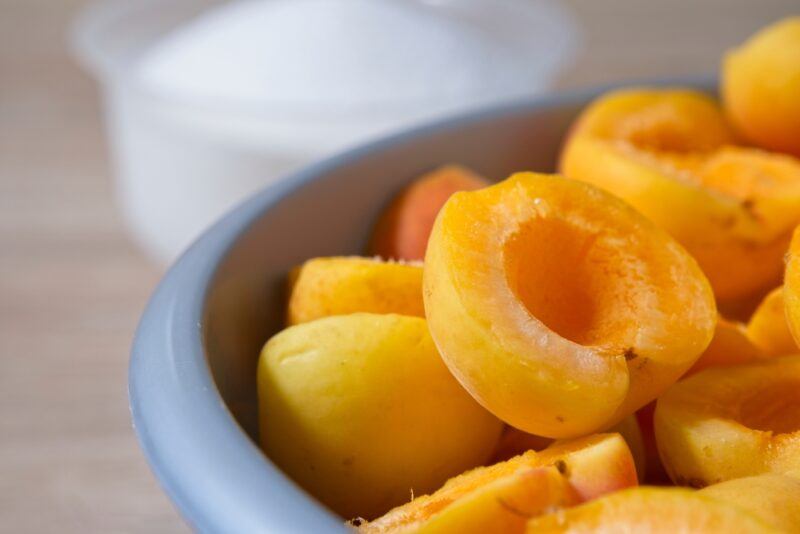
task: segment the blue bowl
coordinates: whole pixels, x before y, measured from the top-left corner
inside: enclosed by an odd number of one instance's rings
[[[365,146],[314,165],[257,194],[223,218],[192,245],[167,273],[146,308],[135,336],[130,366],[129,391],[133,422],[145,455],[159,480],[186,520],[197,530],[207,532],[347,532],[342,520],[301,489],[262,453],[257,444],[255,372],[258,354],[264,342],[280,328],[284,315],[284,283],[287,270],[310,257],[361,253],[374,220],[391,196],[414,177],[443,163],[458,162],[497,180],[519,170],[553,171],[564,133],[583,105],[610,87],[602,88],[531,100],[474,112],[418,128]],[[647,82],[651,85],[679,84],[710,90],[713,79]]]

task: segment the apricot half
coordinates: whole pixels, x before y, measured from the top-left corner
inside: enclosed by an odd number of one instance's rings
[[[800,221],[800,163],[791,157],[730,145],[734,140],[716,103],[704,94],[688,90],[642,89],[612,92],[590,104],[577,121],[562,153],[561,168],[565,175],[603,188],[622,198],[673,236],[694,256],[708,277],[721,304],[730,308],[759,291],[765,291],[779,284],[783,265],[782,261],[792,230]]]
[[[439,214],[431,236],[425,260],[423,280],[425,308],[431,332],[449,369],[477,400],[505,422],[532,434],[557,438],[577,436],[611,426],[657,396],[690,367],[710,341],[717,315],[710,286],[694,260],[670,237],[618,198],[584,183],[555,176],[520,173],[499,184],[481,190],[454,194]]]
[[[783,151],[800,157],[800,55],[800,17],[791,17],[763,29],[738,48],[730,52],[724,59],[721,80],[721,91],[725,108],[736,127],[753,143],[772,150]]]
[[[709,534],[732,532],[739,534],[759,534],[783,532],[777,525],[742,507],[686,489],[674,488],[641,487],[624,490],[576,507],[559,510],[553,513],[535,518],[528,523],[526,533],[531,534],[556,533],[587,534],[605,533],[670,534],[678,533]]]
[[[544,512],[549,507],[571,505],[638,484],[631,454],[624,440],[617,434],[599,434],[588,437],[556,444],[540,452],[531,451],[491,466],[477,468],[452,479],[435,493],[417,497],[408,503],[396,508],[377,520],[361,525],[359,530],[366,533],[435,532],[521,532],[528,517]]]
[[[794,339],[796,344],[800,345],[800,227],[797,228],[791,241],[786,263],[783,295],[785,315],[791,335]]]
[[[444,204],[453,193],[460,191],[471,191],[489,185],[485,179],[466,168],[458,165],[445,165],[417,179],[400,192],[381,216],[374,231],[369,249],[370,253],[386,258],[409,260],[421,260],[424,256],[429,236],[437,214]]]
[[[332,315],[344,315],[357,312],[388,313],[424,317],[424,307],[422,299],[422,269],[421,264],[386,261],[374,258],[350,257],[325,257],[309,260],[293,270],[290,276],[289,298],[287,308],[287,325],[293,325]]]
[[[779,287],[768,294],[759,305],[750,319],[746,327],[747,336],[758,349],[767,356],[787,355],[800,352],[789,329],[786,318],[783,294],[783,288]]]
[[[446,369],[431,339],[424,319],[413,317],[359,313],[325,318],[291,327],[270,338],[262,351],[258,368],[260,434],[264,451],[282,469],[317,498],[344,517],[374,517],[407,500],[410,491],[424,493],[434,490],[450,477],[487,461],[494,449],[503,425],[473,400]]]
[[[673,386],[658,400],[654,421],[658,448],[664,465],[672,480],[677,484],[700,487],[740,477],[770,472],[784,472],[800,468],[800,356],[787,356],[737,366],[707,369]]]

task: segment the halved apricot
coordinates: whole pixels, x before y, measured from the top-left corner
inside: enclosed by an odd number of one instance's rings
[[[783,20],[761,30],[738,48],[730,52],[724,59],[720,87],[726,111],[737,128],[752,142],[769,149],[787,152],[800,157],[800,59],[800,17],[795,16]]]
[[[718,106],[706,95],[694,91],[667,89],[641,89],[612,92],[592,103],[581,115],[567,142],[561,157],[561,169],[566,176],[599,186],[622,198],[672,235],[695,257],[708,277],[721,304],[732,309],[741,300],[780,284],[782,260],[792,230],[800,221],[800,162],[790,157],[742,147],[728,146],[735,141]]]
[[[614,424],[660,394],[692,365],[710,342],[717,314],[709,284],[694,260],[673,239],[619,199],[587,184],[554,176],[520,173],[497,185],[474,192],[455,193],[437,217],[426,254],[423,279],[425,307],[431,332],[449,369],[480,403],[512,426],[537,435],[562,438],[586,434]]]
[[[540,451],[552,445],[554,441],[552,438],[546,438],[527,433],[513,427],[507,427],[504,431],[494,455],[494,462],[503,461],[531,450]],[[643,437],[636,418],[633,414],[626,417],[604,432],[619,433],[626,442],[632,453],[637,472],[638,479],[643,481],[646,471],[646,458]]]
[[[800,345],[800,226],[795,231],[792,238],[787,256],[785,273],[783,297],[785,315],[791,335],[794,339],[796,344]]]
[[[290,273],[289,296],[287,311],[287,325],[293,325],[333,315],[344,315],[358,312],[387,313],[424,317],[424,307],[422,297],[422,264],[386,261],[374,258],[351,257],[325,257],[308,260]]]
[[[263,449],[276,464],[323,503],[346,518],[378,516],[407,499],[409,491],[426,492],[436,489],[450,477],[488,461],[497,442],[503,425],[473,400],[447,371],[431,339],[424,319],[390,314],[357,313],[323,318],[287,328],[270,339],[263,348],[258,367],[260,435]]]
[[[672,480],[677,484],[701,487],[735,478],[770,472],[784,472],[800,468],[800,356],[787,356],[736,366],[708,369],[678,383],[659,398],[654,418],[656,438],[663,463]]]
[[[768,294],[759,305],[747,325],[746,332],[748,337],[755,346],[767,356],[787,355],[800,352],[789,329],[786,318],[783,294],[783,288],[779,287]]]
[[[452,479],[431,495],[418,496],[408,503],[393,509],[382,517],[360,526],[359,530],[366,533],[436,532],[478,532],[497,531],[508,532],[521,531],[528,516],[543,512],[547,506],[570,505],[638,484],[630,451],[622,438],[617,434],[599,434],[552,446],[539,453],[530,451],[501,463],[475,469]],[[469,523],[482,526],[492,525],[494,521],[511,529],[489,528],[482,530],[469,530]]]
[[[686,533],[709,534],[732,532],[739,534],[761,534],[782,532],[777,525],[742,507],[686,489],[672,488],[641,487],[624,490],[576,507],[564,509],[532,519],[528,522],[526,534],[558,533],[585,534],[627,532],[641,534],[672,534],[677,532]]]
[[[708,347],[688,372],[687,377],[709,367],[719,367],[751,362],[765,357],[763,351],[753,343],[744,324],[736,321],[731,321],[719,316],[712,340]]]
[[[417,179],[400,192],[380,218],[374,231],[369,249],[370,253],[384,258],[408,260],[421,260],[424,256],[429,236],[438,212],[452,194],[459,191],[469,191],[488,186],[488,181],[464,167],[452,164],[443,166]]]
[[[700,490],[698,494],[737,505],[760,517],[785,532],[797,532],[800,528],[800,480],[795,472],[789,475],[769,473],[760,475],[740,478],[713,485]]]

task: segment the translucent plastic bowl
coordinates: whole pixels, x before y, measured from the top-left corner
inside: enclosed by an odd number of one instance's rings
[[[227,102],[211,106],[169,98],[140,85],[133,67],[144,51],[166,33],[219,2],[210,0],[110,0],[91,7],[76,21],[73,38],[78,56],[100,82],[104,98],[108,132],[120,204],[133,235],[149,254],[160,261],[170,261],[213,221],[244,197],[312,160],[418,120],[452,111],[445,102],[416,102],[345,114],[332,110],[291,109],[277,104],[254,108]],[[551,0],[407,0],[423,2],[505,36],[508,45],[528,51],[535,78],[531,79],[523,92],[534,94],[543,91],[574,51],[576,31],[569,16]]]

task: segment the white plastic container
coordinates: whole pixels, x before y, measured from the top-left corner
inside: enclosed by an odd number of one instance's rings
[[[213,221],[252,192],[275,182],[292,170],[331,153],[418,121],[465,109],[432,99],[366,108],[357,113],[335,109],[303,109],[276,103],[255,106],[232,102],[201,104],[160,93],[142,85],[133,68],[146,50],[166,34],[220,1],[212,0],[113,0],[94,5],[81,15],[74,28],[74,41],[78,56],[100,81],[104,98],[108,132],[119,202],[134,237],[151,256],[162,263],[170,261]],[[552,0],[405,0],[424,3],[503,38],[505,44],[528,53],[535,76],[527,80],[519,95],[541,93],[571,57],[576,45],[576,31],[569,16]],[[473,105],[479,105],[487,99],[476,98]]]

